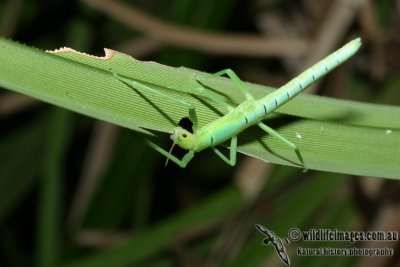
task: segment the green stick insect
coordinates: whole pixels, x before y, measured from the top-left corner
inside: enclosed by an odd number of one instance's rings
[[[207,92],[204,88],[191,89],[220,104],[223,104],[227,109],[229,113],[210,123],[209,123],[198,129],[198,121],[195,107],[190,103],[177,99],[173,98],[139,82],[126,78],[114,73],[115,77],[130,87],[141,90],[146,90],[159,95],[189,109],[189,118],[193,124],[193,133],[179,126],[173,129],[171,136],[173,144],[169,152],[150,141],[146,139],[147,144],[166,157],[181,167],[185,168],[195,154],[207,148],[211,148],[218,156],[228,164],[232,166],[236,165],[237,141],[237,135],[247,128],[253,125],[257,125],[263,130],[272,136],[276,137],[292,149],[296,154],[301,165],[306,169],[304,161],[297,146],[293,143],[265,124],[261,121],[269,114],[293,98],[323,76],[355,54],[361,45],[361,39],[357,38],[342,47],[296,77],[272,93],[260,99],[254,99],[238,76],[230,69],[226,69],[204,77],[196,77],[197,82],[202,86],[202,82],[208,79],[220,76],[227,75],[244,96],[246,100],[235,108],[223,101],[210,91]],[[217,149],[216,146],[228,140],[230,139],[230,157],[228,158]],[[188,151],[181,160],[170,153],[175,144]],[[188,92],[188,90],[178,86],[170,89]]]

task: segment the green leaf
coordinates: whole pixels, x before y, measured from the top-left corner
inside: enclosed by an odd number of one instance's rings
[[[271,230],[281,237],[287,236],[287,231],[293,227],[300,227],[304,222],[317,208],[323,200],[328,195],[325,193],[330,191],[340,183],[341,179],[331,174],[329,175],[324,175],[324,179],[320,179],[312,177],[311,179],[301,179],[300,184],[296,186],[284,191],[271,199],[265,200],[265,202],[271,203],[273,207],[271,212],[267,212],[268,216],[261,214],[257,214],[259,218],[254,218],[255,223],[263,225]],[[271,247],[267,246],[262,246],[261,243],[264,237],[254,228],[252,230],[253,235],[247,242],[233,259],[223,266],[230,266],[234,267],[243,266],[261,266],[265,259],[269,257],[279,258]]]
[[[23,126],[4,137],[0,144],[0,223],[4,222],[10,213],[12,213],[30,192],[34,186],[36,181],[35,177],[38,171],[38,166],[41,158],[36,156],[41,153],[40,145],[42,141],[43,130],[42,130],[44,123],[41,121],[36,121]]]
[[[243,200],[239,191],[233,187],[227,187],[227,188],[208,198],[190,209],[173,216],[150,228],[136,233],[128,240],[124,243],[109,249],[93,253],[89,255],[72,260],[62,265],[64,267],[97,267],[120,266],[125,266],[139,262],[144,259],[148,258],[163,249],[175,240],[179,232],[190,227],[203,227],[207,225],[211,225],[224,219],[231,213],[240,209],[243,205]]]
[[[191,102],[196,106],[201,126],[214,120],[226,113],[222,107],[200,95],[184,93],[169,89],[170,86],[198,86],[193,74],[204,75],[204,73],[185,68],[174,68],[151,62],[141,62],[121,53],[109,50],[106,57],[98,58],[66,49],[60,50],[54,54],[48,53],[18,44],[10,40],[0,39],[0,85],[4,87],[83,114],[144,133],[149,133],[146,129],[168,132],[184,117],[188,116],[188,111],[163,98],[148,92],[133,90],[113,77],[112,71],[158,89],[165,94]],[[292,115],[264,120],[288,139],[297,144],[308,168],[318,170],[390,178],[399,178],[400,168],[400,151],[397,146],[400,142],[400,108],[391,106],[376,105],[301,94],[276,111],[279,114]],[[248,155],[275,163],[300,167],[294,152],[279,141],[253,127],[239,135],[239,151]],[[226,101],[237,104],[242,102],[243,98],[229,79],[217,78],[206,83],[209,88],[223,97]],[[264,86],[246,83],[254,97],[262,97],[273,90]]]
[[[63,168],[63,159],[68,144],[70,131],[71,113],[65,110],[53,107],[47,128],[47,138],[44,144],[46,148],[44,149],[42,167],[41,172],[42,176],[41,183],[41,191],[39,197],[39,201],[37,235],[37,247],[38,251],[37,266],[46,267],[56,266],[59,255],[59,237],[61,228],[60,215],[62,190]]]

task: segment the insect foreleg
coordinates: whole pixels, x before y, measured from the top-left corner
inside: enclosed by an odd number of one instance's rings
[[[165,150],[154,143],[147,139],[145,139],[145,142],[151,147],[178,165],[182,168],[185,168],[186,166],[194,156],[194,152],[195,153],[193,150],[189,150],[184,156],[181,160],[176,157],[170,153],[166,151]]]
[[[295,144],[291,142],[274,130],[268,126],[263,123],[259,122],[258,125],[261,129],[265,131],[269,134],[277,138],[286,144],[295,151],[296,154],[304,169],[306,170],[306,165],[305,167],[304,161],[300,153],[298,148]]]
[[[247,100],[251,99],[255,99],[253,97],[245,86],[243,82],[236,74],[233,70],[229,69],[225,69],[218,72],[204,77],[198,78],[199,83],[200,82],[204,80],[210,79],[216,77],[222,76],[226,74],[234,83],[239,89],[243,95],[244,95]]]
[[[228,164],[232,166],[234,166],[236,163],[237,144],[237,136],[235,136],[231,138],[230,151],[230,157],[229,159],[223,154],[215,147],[212,147],[213,151],[223,160]]]
[[[197,130],[198,124],[197,114],[195,110],[195,106],[192,104],[163,93],[157,90],[137,81],[123,77],[118,74],[115,72],[113,72],[114,77],[115,77],[122,82],[128,86],[134,89],[137,89],[152,92],[152,93],[167,99],[175,103],[185,107],[188,108],[190,121],[191,120],[193,123],[193,128],[194,132]]]

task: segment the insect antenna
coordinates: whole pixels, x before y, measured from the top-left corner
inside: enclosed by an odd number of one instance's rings
[[[176,144],[174,141],[169,151],[170,155],[173,149]],[[165,163],[164,167],[166,167],[169,161],[169,159],[168,157]]]

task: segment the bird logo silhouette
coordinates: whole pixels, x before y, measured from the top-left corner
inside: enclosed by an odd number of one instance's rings
[[[255,226],[257,230],[267,237],[267,238],[263,239],[262,244],[263,245],[272,245],[275,249],[276,252],[284,263],[288,266],[290,266],[290,260],[286,251],[284,245],[290,243],[288,239],[285,237],[286,238],[281,238],[277,236],[274,232],[261,225],[257,224]]]

